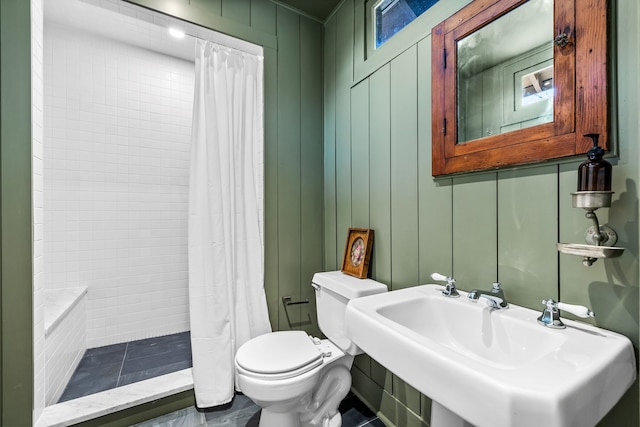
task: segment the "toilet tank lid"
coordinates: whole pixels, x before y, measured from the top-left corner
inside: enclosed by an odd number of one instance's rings
[[[371,279],[360,279],[346,274],[339,271],[333,271],[329,272],[323,272],[315,273],[313,277],[312,282],[322,288],[328,289],[348,299],[352,299],[384,292],[388,290],[386,285]]]

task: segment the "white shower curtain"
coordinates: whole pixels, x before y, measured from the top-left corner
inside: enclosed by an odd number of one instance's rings
[[[188,227],[189,293],[194,385],[197,407],[205,408],[226,403],[233,399],[235,379],[234,359],[237,348],[251,338],[271,331],[264,290],[262,198],[263,142],[263,58],[207,41],[198,40],[196,50],[196,79],[193,118]]]

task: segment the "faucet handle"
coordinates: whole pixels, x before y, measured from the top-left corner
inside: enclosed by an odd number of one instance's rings
[[[595,317],[595,314],[588,308],[584,306],[578,305],[569,304],[558,302],[556,305],[558,309],[569,312],[577,316],[582,318]]]
[[[431,278],[436,281],[445,281],[454,280],[455,283],[455,280],[449,277],[439,273],[435,273],[435,272],[431,274]]]
[[[591,310],[584,306],[568,304],[560,302],[556,302],[551,299],[547,300],[543,300],[542,303],[546,305],[546,308],[537,320],[539,324],[549,327],[559,329],[565,328],[564,324],[560,319],[560,315],[559,310],[567,311],[579,317],[586,318],[595,316]]]
[[[431,278],[436,281],[446,281],[447,283],[445,290],[441,292],[444,296],[456,298],[460,296],[455,286],[455,279],[451,277],[446,276],[439,273],[432,273]]]

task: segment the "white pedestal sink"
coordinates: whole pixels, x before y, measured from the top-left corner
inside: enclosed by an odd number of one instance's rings
[[[349,302],[346,315],[347,334],[354,343],[392,372],[434,401],[432,427],[466,426],[489,427],[583,427],[595,425],[615,404],[636,379],[636,362],[631,342],[622,335],[578,322],[564,320],[567,328],[561,330],[546,328],[536,322],[539,312],[511,304],[508,309],[494,310],[481,301],[473,304],[462,291],[460,298],[447,298],[440,293],[444,288],[439,285],[424,285],[356,299]]]

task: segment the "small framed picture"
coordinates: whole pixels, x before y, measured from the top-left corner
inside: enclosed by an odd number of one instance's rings
[[[360,278],[366,278],[368,274],[368,270],[370,261],[374,235],[374,230],[363,228],[349,228],[341,270],[344,273]]]

